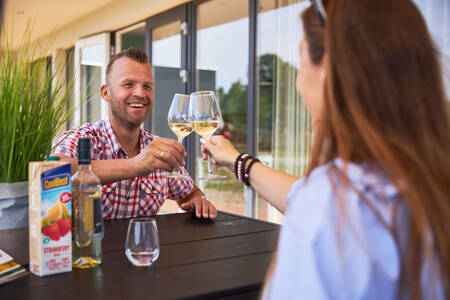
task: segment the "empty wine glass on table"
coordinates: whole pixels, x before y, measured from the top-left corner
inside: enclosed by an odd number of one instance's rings
[[[150,266],[158,258],[160,250],[160,246],[157,226],[156,221],[152,218],[135,218],[130,221],[126,238],[125,247],[125,252],[126,256],[131,263],[136,266]]]
[[[170,128],[177,137],[180,144],[181,144],[184,138],[192,132],[191,121],[189,117],[189,106],[190,96],[182,94],[175,94],[173,98],[172,103],[169,110],[168,117],[168,122]],[[178,171],[167,172],[167,177],[179,178],[183,178],[185,175]]]
[[[208,140],[221,125],[222,123],[222,118],[218,101],[213,91],[200,91],[190,94],[189,116],[192,121],[192,127],[197,134]],[[201,180],[222,179],[227,177],[226,176],[214,174],[212,170],[209,155],[208,158],[208,174],[204,177],[198,179]]]

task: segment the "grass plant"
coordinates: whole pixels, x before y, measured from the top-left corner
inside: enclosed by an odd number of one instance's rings
[[[33,161],[42,161],[50,153],[54,137],[64,129],[66,124],[76,109],[67,105],[74,84],[70,83],[67,88],[65,81],[58,82],[57,72],[65,72],[65,66],[56,71],[49,70],[45,56],[47,47],[33,49],[29,42],[29,34],[25,33],[24,37],[18,50],[12,50],[10,40],[4,30],[0,53],[0,182],[12,183],[28,180],[28,162]]]

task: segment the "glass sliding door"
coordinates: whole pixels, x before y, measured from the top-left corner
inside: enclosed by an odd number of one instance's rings
[[[246,152],[247,116],[247,102],[249,35],[248,1],[236,0],[212,0],[196,5],[196,85],[195,90],[210,90],[215,92],[218,98],[224,121],[224,125],[217,134],[226,134],[235,146],[242,152]],[[207,181],[200,181],[196,182],[218,209],[245,215],[244,185],[237,181],[233,173],[224,168],[215,168],[214,173],[228,176],[225,180]],[[196,178],[203,177],[207,172],[207,164],[201,160],[199,142],[196,136]]]
[[[103,33],[91,37],[79,40],[75,44],[75,90],[75,106],[82,101],[81,109],[74,115],[74,126],[78,126],[82,123],[87,122],[95,122],[100,120],[106,118],[108,114],[107,103],[101,99],[100,92],[100,86],[105,82],[106,76],[106,66],[109,60],[109,44],[110,42],[109,33]]]
[[[154,106],[150,117],[146,123],[144,128],[159,136],[177,139],[168,126],[167,116],[175,92],[185,94],[187,83],[181,76],[186,65],[185,56],[182,55],[186,48],[185,43],[186,38],[182,29],[182,25],[185,20],[185,5],[151,18],[147,22],[147,28],[149,31],[150,39],[149,43],[151,44],[149,57],[152,67],[154,79]]]
[[[444,85],[446,90],[447,98],[449,101],[449,110],[450,108],[450,1],[446,0],[413,0],[421,12],[427,24],[428,29],[432,36],[435,44],[439,50],[444,79]]]
[[[290,0],[286,1],[270,0],[260,0],[258,13],[257,50],[258,71],[257,80],[258,97],[257,101],[258,139],[257,151],[259,159],[271,167],[298,176],[304,175],[309,158],[311,142],[311,135],[309,115],[301,98],[297,93],[295,85],[297,70],[300,63],[298,46],[303,34],[300,18],[300,12],[309,5],[310,1]],[[255,216],[259,218],[275,222],[282,222],[282,215],[262,198],[257,198]]]
[[[152,117],[152,131],[156,134],[163,137],[168,137],[176,139],[176,137],[168,126],[167,116],[173,97],[175,93],[184,93],[184,86],[180,77],[181,63],[181,34],[180,29],[181,23],[180,19],[167,24],[156,27],[152,30],[152,63],[154,78],[154,82],[155,102]]]
[[[139,48],[145,51],[145,22],[137,24],[116,32],[116,53],[128,48],[133,47]]]

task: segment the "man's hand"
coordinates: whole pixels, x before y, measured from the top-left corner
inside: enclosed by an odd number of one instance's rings
[[[146,176],[156,169],[164,169],[170,171],[174,169],[180,170],[185,164],[186,151],[183,146],[173,139],[165,138],[155,138],[150,144],[146,146],[144,150],[136,156],[132,158],[134,167],[136,168],[136,176]]]
[[[206,197],[200,190],[195,184],[192,192],[188,196],[181,200],[177,201],[181,209],[186,211],[190,211],[195,212],[197,218],[201,218],[201,217],[205,218],[214,219],[217,215],[217,211],[213,204],[209,201],[208,201]]]
[[[213,204],[209,201],[207,200],[205,196],[196,196],[185,202],[181,204],[180,205],[181,208],[186,211],[195,211],[197,218],[201,218],[201,217],[205,218],[214,219],[217,215],[217,211]]]

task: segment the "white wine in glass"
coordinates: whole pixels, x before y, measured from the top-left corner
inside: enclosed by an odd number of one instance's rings
[[[192,121],[192,127],[197,134],[208,140],[221,125],[223,121],[222,120],[219,104],[213,91],[200,91],[191,94],[190,97],[189,114]],[[226,176],[214,174],[212,170],[209,155],[208,158],[208,174],[204,177],[198,179],[201,180],[222,179],[227,177]]]
[[[189,95],[179,94],[175,94],[170,107],[168,115],[168,119],[169,127],[177,137],[180,144],[181,144],[184,138],[192,132],[191,121],[189,114],[189,103],[190,99]],[[181,172],[177,171],[171,171],[173,172],[168,172],[167,176],[174,178],[181,178],[186,177]]]
[[[192,126],[196,133],[203,137],[203,138],[207,139],[214,134],[214,133],[219,127],[221,122],[219,121],[195,121]]]

